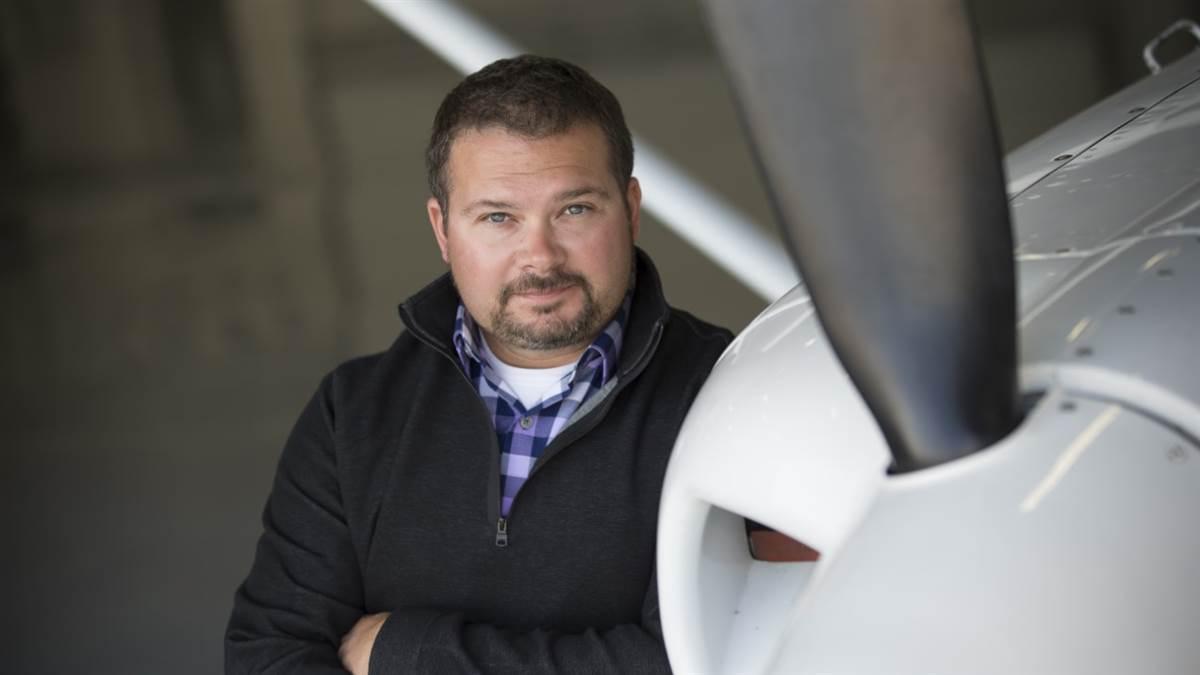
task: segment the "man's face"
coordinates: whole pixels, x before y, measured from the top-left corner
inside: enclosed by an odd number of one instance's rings
[[[484,332],[493,351],[511,365],[535,367],[571,362],[594,338],[617,311],[629,284],[639,217],[640,189],[635,179],[620,187],[609,170],[607,142],[597,125],[580,124],[563,133],[536,139],[512,134],[500,128],[461,131],[454,140],[447,163],[448,201],[446,213],[432,197],[426,206],[443,258],[449,265],[463,303]]]

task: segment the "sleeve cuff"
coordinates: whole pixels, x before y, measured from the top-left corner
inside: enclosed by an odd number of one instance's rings
[[[417,672],[417,665],[422,644],[429,627],[442,614],[434,610],[413,610],[393,611],[385,621],[375,639],[369,661],[369,675],[386,675],[390,673]]]

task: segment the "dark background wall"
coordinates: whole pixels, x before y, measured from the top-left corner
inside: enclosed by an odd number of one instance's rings
[[[4,673],[212,673],[221,670],[221,636],[234,589],[248,569],[271,474],[286,432],[323,373],[348,356],[385,348],[400,328],[394,305],[443,270],[423,215],[422,149],[433,110],[460,76],[358,0],[0,0],[0,416],[0,481]],[[471,0],[464,4],[521,45],[579,62],[616,90],[636,131],[717,192],[770,228],[770,218],[701,16],[693,0],[570,2],[546,0]],[[1176,17],[1200,17],[1195,0],[979,2],[975,6],[1005,145],[1011,148],[1143,74],[1140,47]],[[651,219],[642,242],[659,263],[672,302],[738,330],[766,304]]]

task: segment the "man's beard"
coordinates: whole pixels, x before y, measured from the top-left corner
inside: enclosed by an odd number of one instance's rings
[[[517,348],[541,351],[555,350],[580,344],[590,339],[597,332],[603,319],[590,282],[581,275],[556,269],[547,276],[528,274],[503,287],[499,295],[497,304],[490,317],[491,331],[499,340]],[[529,323],[521,323],[508,310],[508,304],[514,295],[531,291],[554,290],[574,286],[583,294],[583,306],[573,318],[561,318],[551,315],[564,301],[559,300],[542,307],[536,307],[533,311],[542,316]]]

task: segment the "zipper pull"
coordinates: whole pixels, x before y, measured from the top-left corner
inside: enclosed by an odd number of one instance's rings
[[[506,518],[500,517],[497,522],[496,538],[495,543],[497,547],[508,547],[508,522]]]

